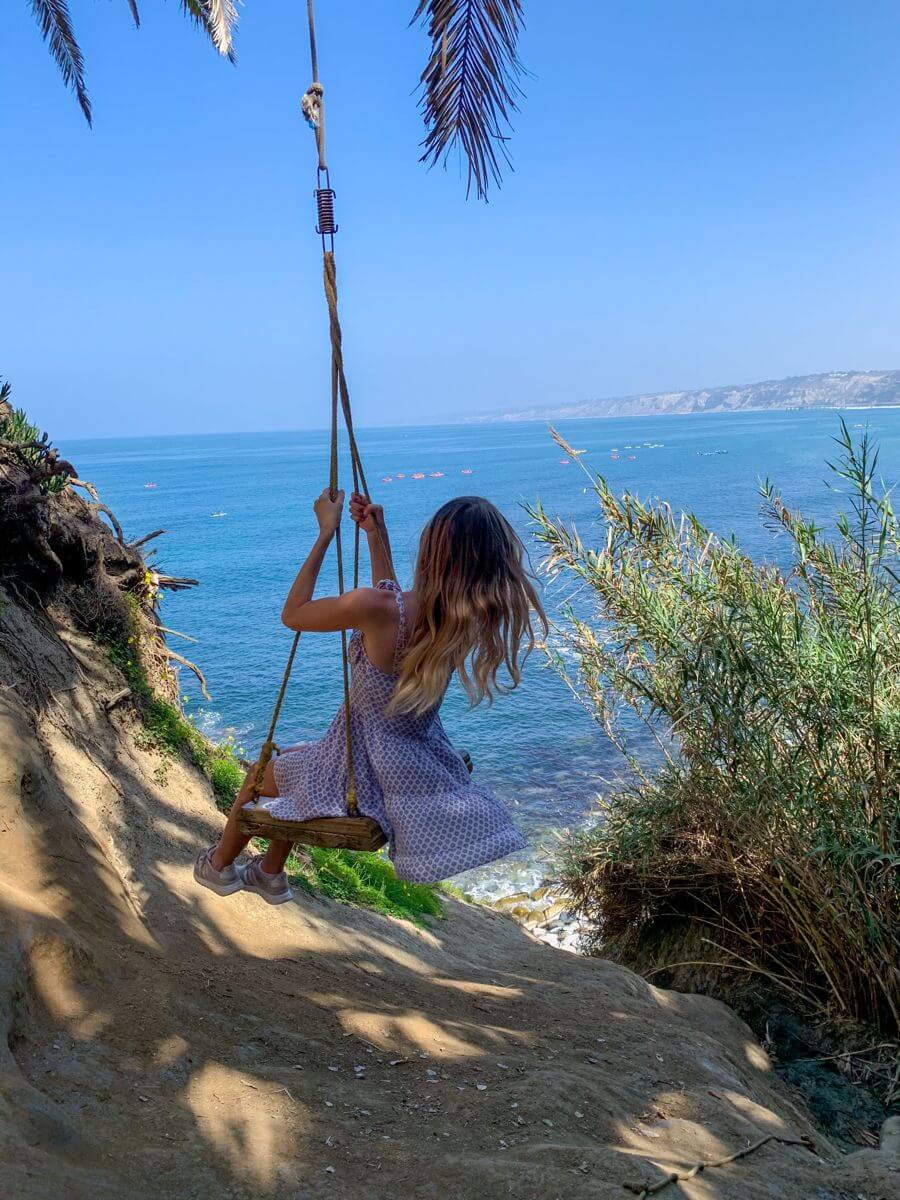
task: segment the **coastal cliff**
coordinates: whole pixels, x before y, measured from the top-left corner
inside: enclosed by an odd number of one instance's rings
[[[743,385],[732,385],[692,390],[680,390],[587,400],[571,404],[505,411],[472,420],[501,420],[516,421],[764,411],[887,407],[900,406],[900,371],[833,372],[785,378]]]
[[[599,1198],[646,1194],[669,1175],[748,1152],[661,1193],[674,1196],[767,1200],[790,1195],[836,1200],[900,1195],[900,1160],[885,1149],[843,1156],[814,1128],[746,1026],[718,1001],[659,989],[619,965],[548,948],[506,916],[455,900],[426,929],[309,894],[273,912],[248,893],[222,900],[193,885],[191,861],[221,827],[213,786],[187,753],[165,757],[145,727],[147,697],[177,698],[170,658],[154,617],[153,590],[162,584],[96,501],[81,500],[67,482],[75,468],[41,449],[0,448],[0,810],[4,869],[0,883],[0,967],[2,1191],[21,1200],[168,1197],[434,1197]]]

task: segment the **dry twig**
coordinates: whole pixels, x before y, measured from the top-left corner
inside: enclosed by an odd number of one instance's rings
[[[662,1191],[671,1184],[687,1181],[694,1178],[705,1170],[725,1166],[748,1156],[768,1143],[773,1141],[783,1145],[800,1146],[812,1151],[815,1146],[808,1137],[788,1138],[769,1133],[746,1147],[720,1159],[700,1162],[684,1172],[674,1172],[655,1184],[648,1186],[625,1183],[626,1189],[637,1194],[639,1200],[643,1200]]]

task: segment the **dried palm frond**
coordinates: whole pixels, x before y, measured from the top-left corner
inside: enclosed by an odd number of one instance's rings
[[[474,184],[478,198],[485,198],[490,183],[500,185],[503,165],[511,165],[506,146],[510,114],[517,110],[517,99],[522,93],[517,82],[523,70],[517,54],[517,42],[522,23],[522,0],[420,0],[413,19],[425,23],[432,44],[430,57],[421,77],[422,91],[421,106],[427,130],[422,160],[432,165],[445,161],[454,145],[460,146],[468,163],[467,195]]]
[[[83,56],[75,37],[66,0],[30,0],[31,8],[38,23],[44,40],[48,42],[50,50],[66,85],[74,91],[86,119],[90,125],[92,121],[91,107],[85,85]]]
[[[182,11],[207,33],[218,52],[233,62],[235,58],[232,35],[232,31],[238,20],[238,15],[234,0],[181,0]]]
[[[91,107],[85,85],[83,56],[73,31],[67,0],[29,0],[32,10],[65,82],[74,92],[88,123],[92,123]],[[238,16],[234,0],[181,0],[182,11],[207,33],[218,52],[233,62],[235,58],[232,35]],[[140,17],[137,0],[125,0],[136,27],[140,27]]]

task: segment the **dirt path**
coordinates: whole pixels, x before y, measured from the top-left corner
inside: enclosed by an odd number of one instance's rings
[[[347,1197],[622,1198],[697,1160],[726,1155],[764,1134],[814,1138],[815,1149],[772,1142],[747,1159],[663,1192],[663,1200],[900,1197],[900,1175],[877,1153],[843,1159],[814,1131],[780,1086],[748,1029],[716,1001],[660,991],[623,968],[547,948],[505,917],[454,902],[430,932],[318,899],[271,909],[251,895],[219,899],[192,884],[190,862],[220,824],[206,785],[188,767],[174,763],[161,784],[158,758],[136,749],[134,717],[124,705],[107,717],[100,702],[121,685],[89,641],[43,629],[6,608],[0,616],[0,826],[4,848],[0,903],[4,932],[0,972],[0,1017],[6,1030],[0,1074],[1,1195],[29,1200]],[[47,689],[37,719],[22,700],[26,663],[40,660]]]

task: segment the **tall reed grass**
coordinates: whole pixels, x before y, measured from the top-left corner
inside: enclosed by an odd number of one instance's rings
[[[596,603],[589,620],[570,611],[559,633],[571,654],[555,656],[557,665],[626,754],[622,718],[629,711],[651,729],[662,753],[652,770],[629,757],[628,781],[605,797],[597,825],[565,846],[562,865],[565,882],[583,911],[596,917],[599,944],[646,963],[672,961],[687,945],[705,969],[764,978],[805,1009],[897,1030],[900,1019],[900,950],[897,945],[900,880],[900,540],[889,493],[876,483],[878,452],[867,434],[855,443],[842,421],[832,476],[847,509],[828,533],[789,508],[772,484],[761,486],[762,517],[773,532],[790,541],[790,566],[753,562],[735,542],[712,534],[696,517],[630,495],[616,496],[602,477],[590,475],[605,526],[603,545],[587,547],[575,527],[549,516],[538,503],[530,509],[550,572],[578,579]],[[564,661],[574,657],[578,669],[570,676]]]

